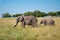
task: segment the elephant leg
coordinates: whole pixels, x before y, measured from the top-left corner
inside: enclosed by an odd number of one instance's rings
[[[55,24],[52,25],[55,26]]]
[[[15,28],[18,23],[18,20],[14,26]]]
[[[37,27],[37,24],[35,23],[32,24],[33,27]]]
[[[22,25],[24,28],[25,26],[25,22],[23,20]]]
[[[38,25],[39,24],[35,23],[34,26],[37,27]]]
[[[44,26],[48,25],[46,24],[48,23],[44,23]]]
[[[43,24],[44,24],[45,27],[47,25],[47,21],[45,20]]]
[[[33,25],[32,25],[33,27],[35,26]]]

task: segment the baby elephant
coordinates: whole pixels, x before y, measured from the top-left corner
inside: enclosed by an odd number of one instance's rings
[[[53,26],[54,24],[55,26],[55,21],[53,19],[49,18],[45,19],[42,19],[40,22],[40,24],[49,25]]]

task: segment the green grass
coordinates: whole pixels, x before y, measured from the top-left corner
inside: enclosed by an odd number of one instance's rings
[[[26,27],[25,28],[21,27],[21,23],[17,23],[19,24],[14,28],[13,26],[16,20],[15,18],[1,18],[0,21],[0,40],[60,40],[60,18],[51,18],[55,20],[56,24],[55,26],[47,26],[41,25],[38,27],[34,27],[34,28],[31,26],[26,25]],[[38,23],[39,25],[39,21],[43,18],[38,18]]]

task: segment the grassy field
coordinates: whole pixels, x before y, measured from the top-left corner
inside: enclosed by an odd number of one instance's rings
[[[55,24],[57,25],[53,26],[47,26],[41,25],[38,27],[34,27],[34,28],[31,26],[26,25],[26,27],[25,28],[21,27],[21,23],[18,23],[18,24],[14,29],[13,25],[15,24],[16,18],[0,18],[0,40],[60,40],[60,18],[51,18],[54,19],[56,23]],[[39,21],[43,18],[38,18],[38,23],[39,25]]]

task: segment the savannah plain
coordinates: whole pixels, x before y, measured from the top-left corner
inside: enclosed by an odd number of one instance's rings
[[[21,27],[21,23],[22,22],[18,23],[19,24],[15,27],[12,26],[15,24],[16,18],[0,18],[0,40],[60,40],[60,18],[58,17],[53,17],[51,18],[55,20],[55,26],[48,26],[50,25],[44,26],[43,24],[39,26],[38,27],[34,27],[27,25],[26,24],[25,28]],[[42,18],[37,18],[38,20],[38,25],[39,25],[39,21],[40,22]]]

